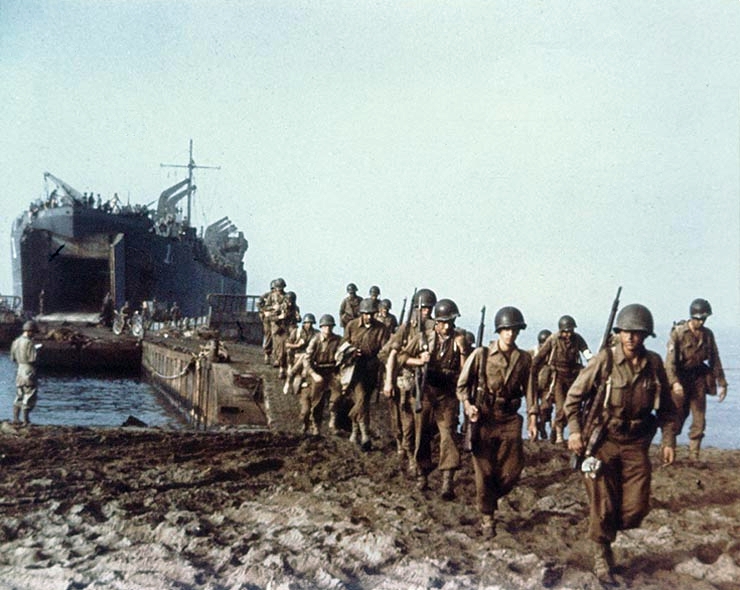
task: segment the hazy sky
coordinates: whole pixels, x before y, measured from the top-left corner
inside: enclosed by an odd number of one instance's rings
[[[710,326],[738,325],[740,304],[740,3],[735,0],[595,1],[270,1],[0,0],[0,232],[8,245],[12,220],[44,192],[43,172],[48,170],[79,190],[121,195],[134,203],[148,203],[184,175],[159,163],[187,163],[189,138],[194,139],[196,163],[222,168],[196,172],[198,190],[194,220],[199,226],[228,215],[247,236],[248,293],[262,293],[274,277],[283,276],[304,311],[336,313],[347,282],[357,282],[363,295],[376,283],[399,311],[402,298],[423,285],[458,302],[464,326],[472,328],[484,303],[491,316],[502,305],[518,305],[531,326],[525,342],[569,312],[584,326],[603,327],[616,286],[623,285],[622,303],[643,302],[653,310],[659,330],[686,315],[692,298],[707,297],[716,311]],[[0,292],[12,290],[9,252],[0,259]]]

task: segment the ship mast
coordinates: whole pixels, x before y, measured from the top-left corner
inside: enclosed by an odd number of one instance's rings
[[[195,188],[193,184],[193,172],[194,168],[212,169],[220,170],[220,166],[212,166],[196,165],[193,158],[193,140],[190,138],[189,147],[189,162],[187,165],[171,164],[160,164],[160,167],[187,168],[188,170],[188,184],[187,207],[187,216],[188,224],[192,226],[191,214],[192,200],[192,195]]]

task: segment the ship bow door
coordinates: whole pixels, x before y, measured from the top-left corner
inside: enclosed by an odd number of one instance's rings
[[[124,234],[118,233],[113,240],[110,249],[110,261],[109,265],[110,271],[110,290],[117,310],[125,303],[125,291],[126,287],[125,280],[125,241]]]

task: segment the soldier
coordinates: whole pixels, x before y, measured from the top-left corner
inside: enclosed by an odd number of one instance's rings
[[[490,538],[496,535],[494,515],[500,499],[511,491],[519,479],[524,463],[522,432],[523,419],[518,412],[522,397],[526,398],[528,415],[536,411],[534,400],[527,393],[531,367],[531,356],[517,347],[516,340],[521,330],[527,329],[521,310],[508,305],[498,310],[494,319],[494,326],[499,338],[486,347],[479,347],[467,359],[457,383],[457,395],[472,426],[477,434],[471,437],[478,509],[481,514],[481,529],[484,536]],[[537,437],[534,422],[530,420],[529,437]]]
[[[285,316],[288,307],[285,290],[286,284],[283,278],[278,278],[273,281],[274,288],[268,296],[264,306],[265,316],[269,319],[272,344],[272,361],[273,367],[282,368],[283,374],[279,376],[284,378],[285,352],[284,344],[288,334],[288,328]]]
[[[36,369],[37,348],[32,339],[37,330],[36,322],[26,321],[23,325],[21,335],[14,340],[11,346],[10,355],[11,360],[18,365],[16,376],[16,395],[13,406],[13,423],[17,424],[22,421],[23,426],[30,424],[29,414],[36,406],[38,381]]]
[[[652,313],[641,304],[629,304],[619,312],[614,330],[618,337],[617,345],[602,349],[591,363],[580,373],[568,392],[565,407],[569,430],[568,449],[579,455],[584,453],[587,433],[582,436],[579,414],[583,403],[598,387],[605,387],[605,402],[603,406],[604,440],[583,463],[584,479],[590,503],[589,537],[595,543],[594,573],[604,584],[613,584],[614,559],[611,547],[618,531],[639,527],[649,508],[652,466],[649,454],[650,444],[659,426],[662,430],[662,456],[665,464],[672,464],[675,454],[675,410],[662,361],[659,355],[645,348],[644,342],[648,335],[654,336]]]
[[[276,290],[275,284],[275,280],[270,282],[270,290],[259,297],[257,304],[260,320],[261,318],[263,329],[263,341],[262,345],[264,354],[264,360],[265,364],[270,364],[273,347],[271,321],[272,309],[268,308],[268,302],[272,293]]]
[[[296,326],[292,328],[286,341],[287,371],[286,378],[283,390],[283,394],[294,393],[300,393],[304,376],[303,365],[303,357],[310,341],[318,331],[313,327],[316,322],[314,314],[308,313],[304,315],[301,329]]]
[[[339,317],[341,326],[344,330],[348,323],[353,319],[359,317],[359,308],[362,298],[357,295],[357,286],[353,283],[349,283],[346,288],[348,295],[342,300],[339,311]]]
[[[563,406],[568,389],[574,381],[582,367],[580,353],[587,361],[591,358],[592,354],[582,336],[574,331],[577,326],[573,316],[565,315],[558,320],[558,332],[550,336],[539,349],[532,362],[532,375],[533,383],[537,380],[540,370],[545,363],[550,366],[554,382],[551,386],[555,403],[556,413],[554,421],[555,443],[560,444],[564,442],[563,434],[566,423],[563,411]]]
[[[554,380],[554,373],[551,367],[551,361],[541,367],[537,375],[537,378],[532,380],[532,387],[535,388],[533,394],[537,404],[538,409],[537,416],[537,429],[540,440],[548,440],[547,426],[550,422],[552,417]],[[529,352],[533,359],[541,347],[547,340],[551,336],[552,332],[547,329],[543,329],[538,334],[537,338],[538,342],[534,349]],[[552,356],[555,350],[553,346],[550,355]]]
[[[435,324],[431,316],[432,310],[437,301],[436,295],[432,290],[424,288],[416,292],[411,303],[411,310],[408,321],[404,322],[381,350],[379,356],[385,367],[383,394],[389,399],[391,431],[394,436],[402,470],[407,469],[408,473],[416,475],[414,421],[414,372],[410,367],[398,366],[398,354],[408,343],[416,338],[422,329],[431,334]]]
[[[395,333],[398,327],[398,321],[395,315],[389,312],[392,306],[390,299],[382,299],[379,303],[379,310],[377,318],[380,321],[385,324],[391,334]]]
[[[359,309],[360,317],[354,319],[347,324],[342,343],[347,343],[354,348],[354,369],[351,380],[347,388],[352,398],[353,406],[349,413],[352,424],[351,442],[360,442],[362,451],[366,452],[372,449],[369,433],[370,415],[370,396],[377,386],[380,362],[378,358],[378,353],[388,338],[388,329],[374,317],[377,312],[377,302],[370,298],[362,299]]]
[[[719,403],[725,399],[727,392],[727,385],[715,338],[713,332],[704,325],[712,311],[710,303],[704,299],[695,299],[690,306],[690,319],[675,326],[670,335],[665,366],[674,402],[678,412],[678,432],[679,435],[690,412],[693,421],[689,431],[689,460],[699,460],[700,448],[706,425],[705,413],[706,409],[706,395],[715,395],[719,391]]]
[[[376,285],[374,285],[370,287],[369,292],[369,297],[374,300],[379,304],[380,302],[380,292],[381,294],[380,288]]]
[[[341,391],[338,381],[335,357],[341,338],[333,332],[335,321],[332,315],[324,314],[319,320],[320,332],[313,336],[302,359],[305,374],[310,377],[309,386],[301,391],[301,415],[304,424],[308,421],[311,434],[320,435],[324,407],[327,390],[329,393],[330,415],[329,429],[336,435],[337,412],[336,405],[341,395]]]
[[[288,291],[282,303],[278,317],[278,322],[281,327],[273,336],[276,350],[275,355],[279,372],[279,378],[286,378],[290,362],[290,358],[288,349],[286,345],[289,336],[301,320],[300,308],[297,304],[297,297],[294,291]]]
[[[416,408],[421,401],[421,409],[415,413],[415,451],[414,456],[417,468],[417,488],[422,491],[428,489],[428,475],[434,468],[432,461],[432,439],[439,432],[439,462],[437,466],[442,473],[441,497],[445,500],[454,499],[454,472],[460,467],[460,456],[454,436],[458,422],[458,400],[455,394],[457,380],[464,360],[463,353],[455,338],[455,319],[460,315],[456,304],[451,299],[440,299],[434,307],[434,330],[429,336],[422,330],[399,354],[399,363],[423,373],[418,378]]]

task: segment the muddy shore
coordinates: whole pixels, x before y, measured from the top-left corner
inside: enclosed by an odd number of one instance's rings
[[[399,469],[387,428],[387,412],[383,401],[373,406],[374,450],[363,454],[343,437],[304,438],[298,434],[296,397],[283,395],[273,369],[262,364],[257,347],[242,352],[263,377],[273,432],[254,433],[233,429],[202,433],[145,428],[80,428],[0,425],[0,589],[215,589],[576,588],[601,588],[591,571],[590,545],[585,538],[587,511],[585,491],[579,475],[570,471],[566,449],[546,443],[525,442],[527,464],[519,486],[501,503],[497,538],[488,541],[479,535],[470,457],[465,456],[453,502],[439,499],[439,474],[431,475],[431,491],[420,493]],[[651,512],[640,529],[620,534],[614,547],[619,567],[617,578],[623,588],[740,589],[740,465],[740,451],[704,450],[701,463],[689,464],[682,448],[676,466],[660,468],[656,449]]]

